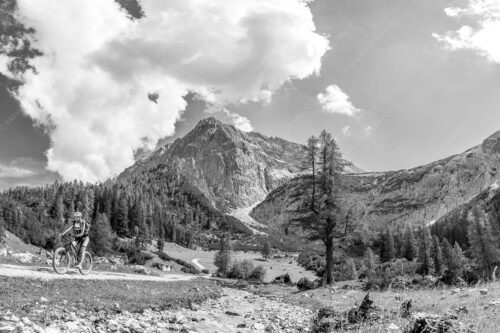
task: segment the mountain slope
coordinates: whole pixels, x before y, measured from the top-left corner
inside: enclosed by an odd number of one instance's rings
[[[254,132],[246,133],[238,130],[233,126],[222,123],[214,118],[207,118],[200,121],[194,129],[182,138],[157,150],[147,157],[139,161],[132,167],[126,170],[119,178],[127,177],[155,165],[163,164],[173,167],[204,194],[219,210],[227,212],[237,209],[249,207],[265,199],[268,193],[286,182],[298,174],[299,170],[299,162],[298,157],[303,146],[280,138],[266,136]],[[355,166],[350,167],[355,170]]]
[[[486,139],[481,145],[470,149],[463,153],[456,155],[422,166],[407,170],[372,173],[349,174],[345,176],[346,180],[346,196],[349,202],[358,206],[356,221],[374,230],[380,230],[388,225],[398,225],[406,223],[418,224],[432,221],[449,212],[466,202],[499,179],[500,175],[497,169],[500,165],[500,131]],[[291,193],[300,186],[303,178],[298,177],[271,192],[266,199],[254,208],[250,215],[259,222],[278,228],[284,228],[290,213],[298,203],[292,201]]]
[[[493,232],[500,236],[500,188],[499,184],[495,182],[490,186],[471,198],[471,199],[444,215],[440,217],[430,225],[431,230],[436,234],[446,237],[452,243],[457,242],[460,244],[466,244],[468,241],[467,233],[469,221],[468,217],[471,210],[476,206],[489,215]]]

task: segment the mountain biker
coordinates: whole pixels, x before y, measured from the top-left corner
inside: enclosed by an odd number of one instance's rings
[[[81,212],[75,212],[71,219],[72,223],[67,229],[59,235],[62,236],[69,232],[73,228],[74,243],[76,248],[79,244],[78,257],[78,263],[76,268],[82,268],[83,261],[86,248],[89,242],[89,236],[90,224],[84,220]]]

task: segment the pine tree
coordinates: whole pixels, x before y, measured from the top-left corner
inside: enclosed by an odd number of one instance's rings
[[[476,207],[472,210],[469,216],[468,232],[467,234],[470,245],[471,253],[476,262],[481,270],[488,275],[490,275],[494,266],[500,259],[500,252],[498,246],[498,242],[493,235],[492,229],[487,214]]]
[[[453,248],[453,249],[455,252],[461,266],[462,267],[463,267],[468,264],[468,259],[465,255],[462,249],[458,243],[459,242],[455,242]]]
[[[5,224],[3,216],[1,206],[0,209],[0,243],[1,245],[5,236]]]
[[[56,199],[56,201],[54,209],[55,211],[54,216],[57,222],[61,225],[65,224],[64,223],[64,207],[63,196],[60,194],[59,194]]]
[[[426,275],[433,274],[434,270],[434,261],[432,257],[432,251],[433,241],[428,228],[424,226],[421,231],[422,236],[421,237],[419,251],[418,259],[419,263],[419,273]]]
[[[124,196],[120,199],[116,215],[116,231],[120,236],[124,236],[128,235],[129,230],[128,229],[128,205],[127,200],[125,196]]]
[[[109,221],[106,215],[101,213],[97,217],[90,230],[90,236],[91,240],[90,245],[91,249],[99,256],[101,256],[111,251],[111,248],[113,237]]]
[[[441,275],[444,271],[445,266],[441,245],[439,241],[439,238],[435,235],[434,234],[433,239],[432,250],[431,255],[434,262],[434,270],[436,275]]]
[[[455,250],[451,245],[445,237],[442,241],[441,246],[443,254],[443,259],[449,273],[455,279],[461,275],[462,267],[460,259],[457,254]]]
[[[411,261],[415,259],[417,257],[418,253],[418,249],[413,229],[411,226],[407,226],[405,231],[405,235],[404,256],[407,260]]]
[[[165,240],[164,242],[163,238],[159,238],[157,241],[157,245],[158,249],[159,252],[163,252],[165,245]]]
[[[232,251],[231,245],[227,237],[223,237],[220,241],[220,250],[216,254],[214,258],[214,264],[217,268],[217,273],[221,276],[227,276],[228,272],[229,272],[231,263]]]
[[[266,261],[272,254],[273,250],[271,244],[269,242],[265,242],[261,251],[262,255]]]
[[[375,273],[377,264],[376,262],[376,258],[371,248],[369,246],[366,251],[364,261],[366,268],[366,273],[368,277],[372,277]]]
[[[390,228],[387,228],[385,233],[383,237],[382,236],[383,241],[382,248],[381,259],[383,262],[387,262],[391,261],[395,259],[395,247],[394,238],[392,232]]]
[[[349,280],[357,280],[358,278],[358,273],[353,259],[352,258],[348,258],[346,261],[345,266],[346,278]]]
[[[398,230],[395,236],[394,235],[395,253],[395,257],[398,258],[403,258],[404,256],[404,251],[405,245],[404,238],[405,240],[404,234],[405,233],[400,230],[402,229],[398,229]]]

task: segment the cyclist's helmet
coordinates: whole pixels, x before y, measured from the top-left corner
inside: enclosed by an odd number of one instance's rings
[[[82,213],[80,212],[74,212],[73,217],[73,218],[77,219],[81,219],[82,217]]]

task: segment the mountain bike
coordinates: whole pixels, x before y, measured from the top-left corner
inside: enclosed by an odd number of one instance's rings
[[[56,249],[53,255],[53,268],[57,274],[65,274],[71,266],[76,267],[78,260],[78,256],[79,250],[77,250],[74,239],[71,237],[66,237],[65,241],[63,242],[65,245]],[[86,275],[90,273],[92,269],[93,261],[91,254],[85,250],[82,267],[77,269],[82,275]]]

